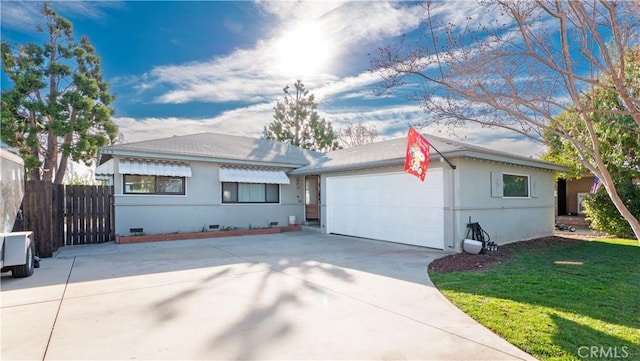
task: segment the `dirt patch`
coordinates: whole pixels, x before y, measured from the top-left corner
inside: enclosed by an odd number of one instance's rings
[[[498,247],[498,251],[475,255],[467,253],[456,254],[437,259],[429,265],[429,270],[438,272],[480,271],[494,267],[512,258],[516,250],[525,250],[528,252],[542,252],[552,247],[569,247],[583,241],[582,239],[572,238],[567,238],[554,236],[534,239],[527,241],[513,243]]]

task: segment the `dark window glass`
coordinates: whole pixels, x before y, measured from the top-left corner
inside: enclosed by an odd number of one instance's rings
[[[171,177],[147,175],[123,175],[124,185],[123,194],[155,194],[178,195],[185,195],[185,177]]]
[[[266,184],[266,202],[269,203],[278,203],[279,201],[279,185],[277,184]]]
[[[529,197],[529,176],[507,174],[503,174],[503,197]]]
[[[155,176],[129,175],[124,175],[124,193],[145,194],[151,194],[155,193]]]
[[[238,201],[238,184],[236,183],[228,183],[226,182],[222,184],[222,190],[223,194],[222,195],[223,203],[237,203]]]
[[[172,177],[156,176],[156,192],[162,194],[184,194],[184,178]]]
[[[222,184],[222,203],[279,203],[279,192],[280,188],[278,184],[250,183],[224,182]]]

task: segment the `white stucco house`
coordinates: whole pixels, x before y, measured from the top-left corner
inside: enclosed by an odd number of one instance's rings
[[[101,149],[96,175],[114,185],[116,235],[128,235],[142,228],[146,234],[188,232],[228,226],[243,227],[274,224],[286,225],[292,215],[300,223],[315,223],[324,232],[409,244],[460,252],[469,221],[479,222],[494,242],[501,244],[553,234],[555,210],[554,174],[564,168],[547,162],[496,151],[430,135],[424,137],[456,167],[451,167],[432,149],[425,181],[403,172],[407,138],[389,140],[323,154],[268,140],[211,133],[198,134],[108,146]]]

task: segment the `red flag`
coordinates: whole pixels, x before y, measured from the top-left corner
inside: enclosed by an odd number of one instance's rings
[[[424,181],[429,161],[429,156],[430,146],[428,141],[412,127],[409,127],[406,155],[404,167],[404,171],[408,173],[416,176],[422,181]]]

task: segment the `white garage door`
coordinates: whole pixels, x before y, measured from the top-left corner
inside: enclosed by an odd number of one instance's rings
[[[421,182],[414,176],[404,173],[391,173],[368,175],[327,177],[327,231],[331,233],[416,245],[440,249],[444,249],[444,208],[443,174],[441,169],[429,169],[426,175],[425,181]]]

